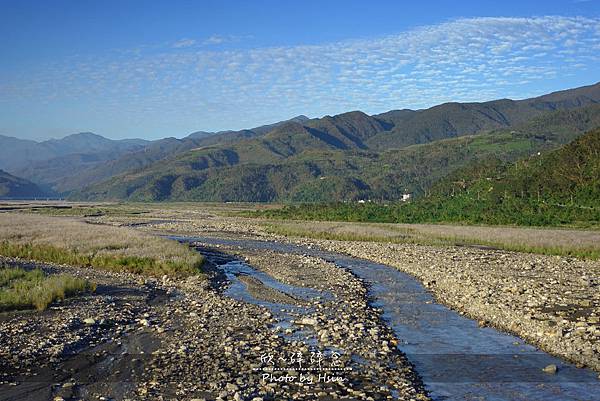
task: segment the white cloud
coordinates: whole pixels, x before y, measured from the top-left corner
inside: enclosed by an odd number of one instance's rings
[[[206,45],[214,45],[223,43],[228,41],[226,37],[217,35],[213,35],[203,41],[203,44]]]
[[[531,18],[470,18],[419,28],[389,36],[316,45],[218,50],[210,46],[241,40],[234,36],[214,35],[203,40],[183,39],[172,44],[178,51],[134,54],[116,58],[101,58],[57,64],[36,73],[8,80],[0,77],[0,101],[6,102],[16,98],[68,100],[77,99],[95,110],[111,115],[116,110],[122,113],[139,113],[141,119],[149,113],[196,121],[198,129],[204,127],[232,128],[232,117],[244,115],[257,121],[267,121],[295,114],[319,115],[357,109],[373,112],[405,107],[420,108],[451,100],[475,100],[526,95],[520,85],[528,85],[557,76],[567,76],[597,63],[600,40],[600,19],[552,16]]]
[[[172,44],[172,47],[177,48],[184,48],[193,46],[196,44],[196,40],[186,38],[184,39],[179,40]]]
[[[206,46],[217,45],[228,43],[232,43],[241,41],[245,39],[249,39],[252,37],[250,36],[225,35],[219,35],[215,34],[203,40],[202,44]]]

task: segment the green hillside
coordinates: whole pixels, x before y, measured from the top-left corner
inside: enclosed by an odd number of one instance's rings
[[[433,182],[452,170],[472,161],[498,154],[510,160],[547,146],[551,143],[508,133],[500,133],[496,135],[464,137],[415,146],[396,151],[381,152],[328,150],[324,151],[306,151],[301,154],[282,159],[258,147],[242,154],[238,149],[218,152],[201,150],[156,166],[152,169],[116,177],[105,183],[90,187],[78,194],[85,199],[125,199],[146,201],[163,200],[248,201],[265,202],[278,200],[319,202],[334,199],[396,199],[406,192],[422,192]],[[261,163],[252,160],[253,156],[269,162]]]
[[[585,131],[600,125],[600,105],[595,104],[587,107],[546,113],[510,129],[499,130],[479,135],[463,136],[395,149],[375,151],[357,146],[378,129],[377,121],[361,112],[347,113],[336,118],[319,120],[321,134],[315,134],[314,128],[295,122],[285,124],[263,136],[238,141],[232,144],[200,147],[91,186],[72,194],[73,199],[123,199],[145,201],[182,200],[219,201],[251,201],[260,202],[277,201],[310,202],[365,199],[388,200],[399,199],[405,191],[417,195],[426,194],[432,184],[453,171],[475,161],[496,157],[507,162],[556,147],[575,138]],[[328,134],[324,135],[326,125]]]
[[[434,185],[429,195],[414,202],[403,204],[370,204],[358,205],[354,203],[304,205],[287,207],[282,210],[267,212],[268,217],[326,220],[394,222],[404,223],[447,222],[497,224],[540,225],[597,225],[600,221],[600,129],[596,129],[553,151],[528,157],[510,164],[494,157],[457,170]]]

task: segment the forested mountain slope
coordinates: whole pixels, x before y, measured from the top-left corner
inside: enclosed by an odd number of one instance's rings
[[[370,203],[359,205],[352,203],[307,204],[266,212],[267,217],[299,219],[411,223],[435,223],[444,222],[478,224],[529,225],[562,225],[597,226],[600,222],[600,127],[576,139],[570,143],[552,151],[532,155],[511,163],[494,158],[478,161],[457,170],[435,183],[427,196],[408,203],[394,203],[390,204]]]
[[[312,145],[321,139],[314,136],[307,127],[294,123],[259,138],[239,142],[227,147],[206,147],[186,152],[174,158],[155,163],[147,168],[118,176],[73,194],[76,199],[87,199],[254,201],[319,201],[363,199],[399,199],[403,193],[426,194],[431,184],[455,170],[471,162],[494,157],[509,161],[557,147],[590,129],[600,126],[600,104],[572,110],[551,112],[508,130],[498,130],[482,135],[464,136],[386,151],[363,150],[350,147],[348,137],[339,129],[339,142],[329,139],[326,144],[318,147]],[[369,116],[353,114],[352,119],[362,119],[364,129],[354,132],[353,137],[358,138],[373,130]],[[283,136],[281,132],[289,132],[293,130],[294,134]]]

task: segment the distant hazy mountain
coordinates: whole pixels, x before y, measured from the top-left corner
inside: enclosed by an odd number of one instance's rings
[[[12,175],[0,169],[0,199],[20,199],[43,198],[54,195],[38,187],[37,185],[29,181]]]
[[[143,147],[148,141],[139,139],[111,140],[92,133],[80,133],[67,136],[61,139],[52,139],[45,141],[39,142],[0,135],[0,168],[13,172],[30,166],[34,163],[76,153],[89,154],[102,152],[106,153],[132,151]]]
[[[110,151],[118,149],[135,149],[148,143],[148,141],[140,139],[134,139],[112,140],[96,134],[87,132],[69,135],[61,139],[52,139],[42,142],[41,145],[54,150],[58,154],[90,153],[104,151]]]

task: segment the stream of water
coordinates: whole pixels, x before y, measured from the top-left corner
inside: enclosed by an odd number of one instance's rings
[[[391,267],[356,258],[292,244],[242,239],[189,238],[175,237],[183,241],[197,241],[210,245],[221,245],[239,247],[247,249],[262,249],[320,257],[352,272],[370,284],[370,296],[374,305],[382,308],[384,320],[395,332],[401,343],[397,347],[409,357],[424,381],[434,400],[441,401],[451,400],[464,401],[480,400],[497,401],[519,400],[538,401],[547,400],[600,401],[600,381],[597,373],[588,369],[580,369],[525,343],[517,337],[500,332],[492,328],[480,328],[474,320],[466,318],[444,306],[436,303],[431,294],[414,278]],[[231,283],[227,294],[241,300],[269,307],[285,325],[303,311],[289,305],[265,303],[252,297],[238,278],[239,273],[254,276],[266,285],[291,295],[309,298],[324,295],[313,290],[285,285],[241,261],[235,261],[220,264]],[[550,364],[558,365],[558,372],[554,375],[543,372],[542,368]],[[310,333],[298,333],[309,337]]]

